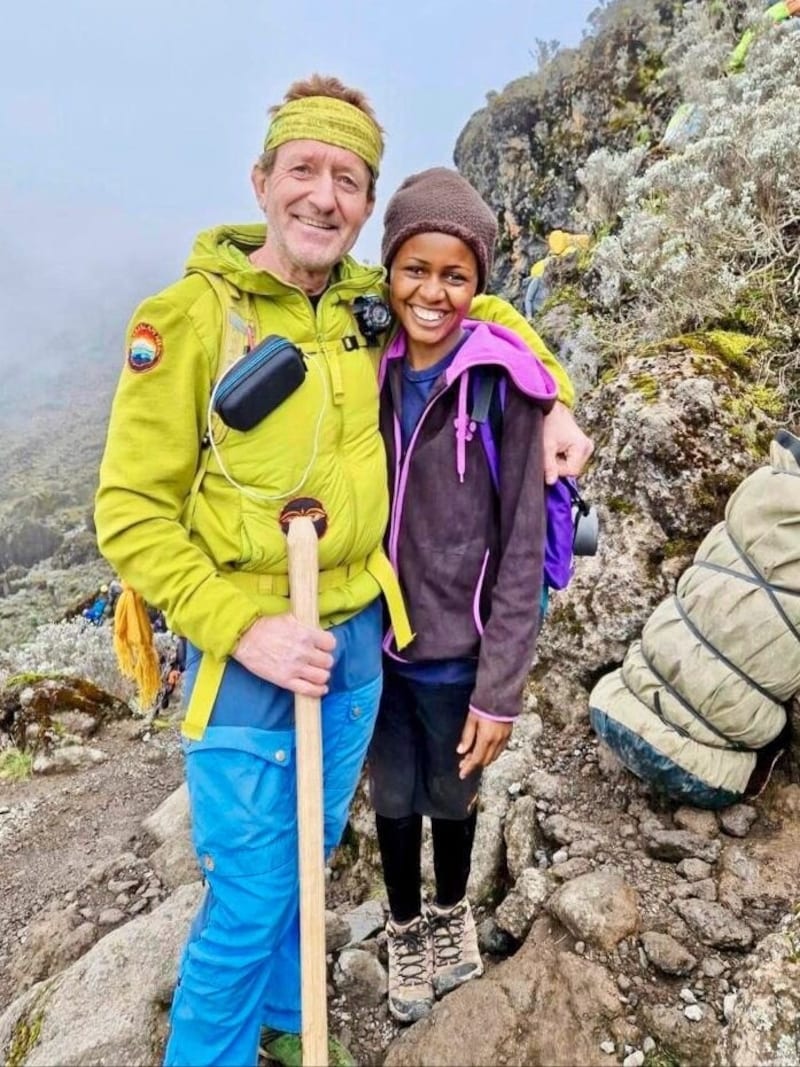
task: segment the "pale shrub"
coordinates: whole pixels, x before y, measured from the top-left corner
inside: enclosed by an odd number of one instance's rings
[[[19,674],[63,674],[85,679],[129,704],[133,710],[142,711],[135,698],[134,684],[121,676],[113,646],[113,627],[109,624],[97,626],[79,617],[66,621],[39,626],[33,638],[17,648],[0,653],[0,685],[6,678]],[[165,663],[169,663],[174,647],[174,637],[168,633],[155,635],[156,646]]]
[[[636,174],[638,151],[619,157],[595,152],[578,176],[586,188],[593,226],[614,224],[613,211],[617,217],[617,232],[599,242],[594,257],[598,300],[611,315],[605,325],[645,341],[736,318],[746,307],[750,329],[791,341],[793,312],[800,298],[800,190],[796,177],[800,170],[800,112],[792,91],[800,64],[800,32],[789,33],[765,30],[753,44],[744,73],[715,78],[705,84],[705,131],[681,151],[656,159]]]

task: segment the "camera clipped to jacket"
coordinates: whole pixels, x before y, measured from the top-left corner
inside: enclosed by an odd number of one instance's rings
[[[381,297],[375,294],[357,296],[352,303],[352,308],[359,330],[369,345],[375,345],[382,334],[388,330],[392,323],[392,317],[391,310]]]
[[[243,432],[252,429],[279,406],[303,383],[307,370],[304,357],[300,350],[285,338],[277,335],[268,335],[227,370],[218,381],[214,392],[213,409],[228,427]]]

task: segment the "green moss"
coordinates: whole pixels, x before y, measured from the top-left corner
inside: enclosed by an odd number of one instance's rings
[[[656,378],[651,374],[645,372],[632,376],[632,385],[643,397],[649,403],[653,402],[658,398],[660,391],[660,386]]]
[[[19,688],[39,682],[50,676],[48,676],[33,672],[26,672],[17,674],[6,679],[5,684],[5,688]]]
[[[692,557],[697,549],[697,542],[690,539],[682,538],[676,538],[665,542],[662,550],[664,559],[669,559],[679,557]]]
[[[23,1067],[31,1051],[39,1039],[43,1020],[43,1012],[40,1008],[29,1018],[22,1017],[17,1022],[12,1032],[11,1040],[5,1060],[5,1067]],[[34,1006],[34,1010],[38,1007],[41,1001],[41,997]]]
[[[607,384],[618,378],[619,372],[616,367],[608,367],[600,374],[600,380],[602,384]]]
[[[555,307],[568,306],[577,314],[588,310],[589,304],[585,296],[573,285],[565,285],[555,290],[545,301],[537,314],[539,318]]]
[[[645,1055],[644,1067],[682,1067],[682,1062],[679,1056],[672,1050],[665,1046],[660,1046]]]
[[[753,358],[763,352],[768,346],[764,339],[739,332],[720,330],[705,331],[681,335],[674,340],[700,355],[711,356],[716,358],[739,373],[747,375],[752,369]]]
[[[551,608],[548,614],[548,625],[563,627],[567,629],[569,633],[575,636],[581,636],[584,631],[583,623],[578,619],[576,610],[573,604],[569,603],[563,603]]]
[[[0,781],[18,781],[26,779],[31,776],[33,758],[31,753],[22,751],[15,747],[10,747],[0,751]]]
[[[725,506],[729,497],[738,486],[742,478],[736,471],[725,474],[710,470],[705,476],[694,491],[693,495],[695,506],[707,514],[710,522],[718,522],[723,518]]]
[[[613,513],[628,515],[633,513],[637,510],[635,504],[631,501],[625,498],[619,497],[611,497],[606,502],[608,509]]]

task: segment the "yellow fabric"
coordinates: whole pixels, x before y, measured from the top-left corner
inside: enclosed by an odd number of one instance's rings
[[[561,230],[553,230],[548,237],[548,247],[551,254],[558,256],[570,252],[578,250],[585,250],[590,247],[591,237],[586,234],[577,234],[571,233]]]
[[[319,576],[320,593],[335,588],[355,573],[369,572],[378,583],[384,596],[398,649],[406,647],[414,637],[407,614],[398,579],[387,556],[378,548],[369,558],[347,567],[321,572]],[[227,661],[205,653],[200,666],[189,705],[182,726],[182,734],[192,740],[200,740],[205,732],[223,676]],[[253,593],[287,598],[289,594],[288,575],[254,575],[238,572],[229,576],[236,586]],[[284,602],[284,610],[288,610],[288,603]]]
[[[529,322],[509,303],[495,296],[482,294],[474,299],[470,307],[469,314],[471,318],[496,322],[514,331],[541,361],[553,377],[558,389],[558,400],[571,408],[575,398],[574,388],[567,373]]]
[[[383,147],[380,131],[373,120],[361,109],[342,100],[325,96],[312,96],[291,101],[283,105],[273,118],[268,129],[264,145],[265,150],[273,149],[290,140],[313,140],[348,149],[365,161],[374,176],[378,176]]]
[[[118,599],[115,611],[113,642],[121,673],[136,683],[138,696],[141,706],[147,708],[152,705],[159,693],[161,680],[158,655],[154,644],[152,628],[144,601],[127,583],[123,583],[123,590]]]
[[[535,278],[543,275],[550,256],[546,256],[535,262],[531,268],[530,272],[530,276]]]
[[[277,518],[285,504],[295,497],[312,497],[323,503],[329,525],[320,542],[320,568],[325,571],[366,559],[381,543],[388,515],[385,455],[378,428],[377,349],[344,350],[343,339],[357,333],[350,309],[355,296],[382,292],[383,270],[361,266],[348,257],[337,269],[316,313],[304,294],[267,272],[254,269],[244,253],[263,244],[266,230],[261,226],[219,227],[200,236],[189,263],[190,271],[213,271],[243,295],[240,317],[247,320],[249,303],[256,320],[257,338],[272,332],[293,338],[308,356],[308,373],[302,386],[264,422],[246,434],[228,430],[214,436],[228,473],[252,491],[280,499],[251,499],[226,481],[217,461],[202,444],[212,383],[217,376],[224,315],[217,295],[205,278],[193,273],[143,303],[133,317],[128,337],[138,322],[148,322],[163,340],[163,353],[156,366],[141,373],[125,365],[114,401],[96,501],[96,522],[101,552],[145,599],[163,610],[172,629],[221,660],[230,654],[243,633],[261,615],[286,611],[285,597],[242,591],[230,578],[231,572],[286,574],[286,541]],[[342,622],[380,596],[379,583],[366,569],[320,595],[320,617],[324,627]],[[315,428],[321,412],[317,450],[313,463]],[[339,380],[339,402],[334,398],[334,366]]]

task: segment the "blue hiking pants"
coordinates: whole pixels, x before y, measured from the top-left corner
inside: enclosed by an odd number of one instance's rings
[[[170,1018],[171,1029],[165,1056],[165,1067],[256,1067],[261,1025],[296,1033],[301,1031],[299,955],[299,900],[293,695],[257,678],[232,660],[227,666],[207,731],[201,741],[184,741],[194,843],[207,889],[184,950]],[[381,687],[380,663],[381,609],[377,603],[333,631],[337,641],[329,694],[322,701],[325,855],[339,843],[377,714]],[[189,700],[200,653],[190,647],[187,662],[185,700]]]

